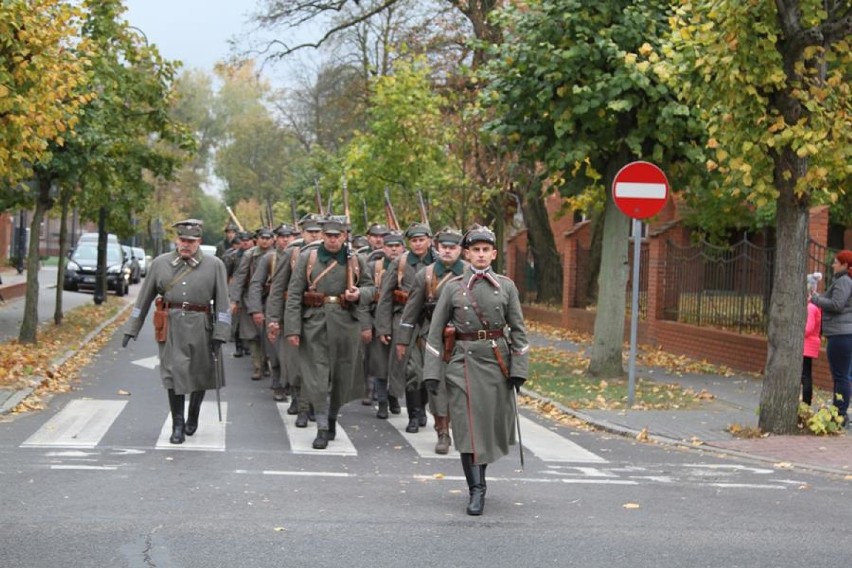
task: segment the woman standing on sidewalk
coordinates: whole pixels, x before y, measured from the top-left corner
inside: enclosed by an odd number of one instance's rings
[[[831,285],[824,294],[812,294],[811,301],[823,310],[823,333],[827,338],[827,356],[834,384],[834,405],[838,410],[838,414],[842,417],[847,428],[849,424],[847,414],[852,387],[852,250],[842,250],[837,253],[832,264],[834,277]]]

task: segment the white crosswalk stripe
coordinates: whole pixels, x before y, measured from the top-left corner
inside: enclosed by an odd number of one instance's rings
[[[77,399],[70,402],[23,443],[21,447],[61,447],[94,448],[127,404],[126,400],[101,400]]]
[[[336,456],[357,456],[357,451],[341,425],[337,424],[335,440],[329,442],[328,447],[324,450],[317,450],[312,447],[312,443],[316,435],[316,428],[312,423],[306,428],[297,428],[295,424],[296,416],[287,414],[286,410],[288,405],[284,403],[277,403],[278,412],[286,426],[287,436],[293,453],[300,454],[310,454]]]
[[[216,401],[206,401],[202,403],[199,415],[199,424],[201,425],[193,436],[186,436],[184,444],[170,444],[169,439],[172,432],[172,417],[168,415],[162,427],[156,443],[155,449],[162,450],[215,451],[226,451],[227,402],[221,402],[222,416],[223,421],[219,422],[217,405]]]
[[[20,447],[95,448],[120,416],[128,401],[79,399],[71,401],[24,442]],[[577,444],[563,435],[521,415],[521,426],[525,450],[543,462],[554,463],[578,463],[601,464],[608,461]],[[183,444],[170,444],[169,439],[172,429],[171,418],[167,411],[154,447],[159,450],[192,451],[226,451],[226,436],[228,424],[228,402],[222,402],[222,421],[219,420],[215,401],[204,401],[201,407],[199,422],[201,426],[193,436],[187,436]],[[324,450],[313,449],[312,443],[316,435],[315,423],[306,428],[295,428],[295,416],[287,414],[287,403],[277,403],[276,407],[293,454],[320,455],[340,457],[358,456],[358,450],[348,435],[344,424],[338,423],[335,440]],[[434,418],[430,414],[428,424],[415,434],[405,433],[408,419],[404,411],[401,415],[391,415],[387,422],[420,457],[426,459],[458,459],[458,452],[451,446],[449,454],[439,456],[434,450],[437,438],[434,428]]]

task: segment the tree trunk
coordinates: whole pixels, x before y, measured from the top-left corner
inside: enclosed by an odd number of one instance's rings
[[[629,220],[617,207],[614,203],[611,190],[613,179],[620,168],[626,163],[626,158],[619,156],[609,162],[606,172],[606,191],[607,199],[603,217],[603,232],[597,306],[594,329],[594,335],[589,371],[591,375],[604,378],[619,378],[624,376],[624,371],[622,357],[626,309],[626,286],[628,278],[628,250]]]
[[[776,156],[775,183],[780,192],[776,208],[776,260],[774,269],[767,338],[767,359],[760,403],[759,426],[762,431],[775,434],[792,434],[797,432],[797,413],[801,376],[804,328],[807,316],[807,296],[805,283],[808,228],[808,207],[795,196],[794,188],[807,164],[788,149]],[[792,176],[785,175],[795,172]]]
[[[529,172],[529,178],[524,185],[523,200],[522,205],[526,224],[528,232],[529,246],[532,251],[538,278],[538,287],[537,302],[547,304],[561,305],[562,299],[562,265],[560,256],[556,248],[548,214],[543,197],[540,190],[541,184],[539,180],[535,179],[533,172]]]
[[[68,250],[68,220],[67,220],[72,192],[67,187],[62,193],[60,200],[61,206],[61,214],[59,244],[59,254],[57,270],[56,292],[54,318],[55,325],[61,325],[64,317],[63,306],[64,279],[66,267],[66,262]]]
[[[27,263],[27,283],[23,318],[19,332],[19,343],[32,344],[37,343],[38,313],[39,285],[38,276],[40,260],[39,253],[40,229],[47,210],[51,207],[52,203],[50,196],[50,180],[38,178],[38,188],[39,192],[33,217],[31,221]]]
[[[604,222],[604,211],[596,211],[591,220],[591,236],[587,268],[587,273],[582,276],[582,284],[586,292],[586,304],[578,307],[584,308],[597,303],[598,291],[598,278],[600,273]]]

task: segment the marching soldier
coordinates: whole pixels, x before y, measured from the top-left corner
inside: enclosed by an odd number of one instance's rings
[[[393,336],[398,336],[401,316],[417,271],[437,261],[437,256],[431,247],[431,231],[424,223],[414,223],[407,229],[405,235],[408,240],[410,250],[401,254],[388,269],[388,274],[384,276],[376,310],[375,326],[381,341],[387,345],[393,345]],[[409,433],[416,433],[427,424],[425,406],[428,402],[428,394],[422,383],[422,363],[415,357],[411,357],[412,350],[407,348],[405,356],[398,358],[396,350],[391,350],[389,364],[389,393],[397,397],[401,392],[405,393],[409,421],[405,430]],[[416,329],[411,335],[412,343],[417,336]]]
[[[318,434],[312,444],[315,449],[325,449],[329,441],[335,439],[338,410],[346,403],[359,397],[360,385],[355,384],[355,376],[360,376],[361,352],[360,342],[368,343],[372,337],[371,324],[367,308],[374,290],[371,278],[362,259],[353,254],[348,254],[345,245],[345,225],[339,221],[329,219],[322,228],[322,245],[302,252],[290,278],[285,309],[284,332],[291,345],[299,348],[302,379],[301,395],[314,406]]]
[[[435,238],[439,260],[418,271],[410,291],[409,296],[400,320],[399,335],[394,337],[398,359],[403,358],[408,345],[413,343],[415,351],[410,356],[423,360],[423,350],[428,334],[433,310],[447,281],[462,274],[467,263],[460,259],[462,232],[447,226],[439,232]],[[438,454],[448,454],[451,441],[449,430],[449,404],[445,383],[439,383],[436,392],[429,399],[430,409],[434,417],[437,441],[434,451]],[[415,330],[419,331],[417,339],[413,342],[411,337]]]
[[[249,284],[263,257],[270,251],[273,240],[273,232],[266,227],[256,230],[257,245],[245,252],[230,284],[229,292],[233,314],[239,318],[239,337],[243,344],[248,343],[252,361],[252,369],[251,380],[258,380],[262,378],[263,367],[266,363],[264,359],[264,350],[261,343],[260,332],[248,310],[248,300]]]
[[[438,393],[442,381],[448,390],[450,414],[455,447],[461,454],[462,465],[469,488],[468,515],[482,515],[486,490],[485,467],[507,453],[511,444],[516,444],[515,395],[527,377],[529,348],[517,288],[509,278],[493,273],[490,265],[497,255],[495,233],[484,227],[475,226],[464,238],[465,254],[470,265],[461,276],[446,282],[432,316],[425,355],[424,378],[431,393]]]
[[[366,349],[367,375],[373,382],[378,404],[376,417],[380,419],[387,419],[389,410],[396,414],[400,414],[400,410],[398,399],[390,397],[388,391],[388,365],[390,357],[390,346],[379,339],[378,333],[374,333],[373,337]],[[383,248],[371,254],[367,262],[367,266],[373,281],[375,290],[381,290],[383,280],[389,273],[389,268],[392,262],[400,256],[404,250],[404,239],[402,233],[398,231],[390,231],[383,236]],[[370,304],[370,314],[374,316],[379,293],[375,292],[373,300]]]
[[[294,228],[286,224],[282,224],[275,231],[275,246],[259,261],[250,281],[246,307],[256,327],[261,331],[259,339],[265,346],[265,351],[271,368],[273,399],[277,401],[286,401],[286,394],[281,379],[281,364],[278,351],[277,340],[270,339],[266,332],[264,311],[270,291],[272,280],[278,264],[285,255],[286,248],[295,237]]]
[[[222,259],[227,251],[231,248],[231,244],[236,235],[237,227],[232,223],[228,223],[224,230],[225,238],[218,243],[217,242],[215,256]]]
[[[171,444],[179,444],[197,431],[199,412],[206,390],[218,388],[225,385],[217,382],[212,353],[227,341],[230,332],[231,316],[229,310],[225,267],[221,260],[213,256],[206,256],[199,250],[202,228],[200,221],[190,219],[175,224],[177,235],[176,250],[158,256],[152,263],[125,329],[122,345],[125,348],[131,338],[135,340],[144,321],[151,304],[157,297],[157,312],[154,317],[158,346],[162,384],[167,389],[172,420]],[[185,394],[190,394],[188,414],[184,419]]]
[[[370,264],[378,258],[384,256],[383,249],[384,236],[388,234],[389,230],[385,225],[374,223],[369,226],[365,239],[367,245],[358,247],[354,238],[353,245],[361,256]],[[373,400],[378,400],[374,376],[371,372],[371,356],[377,339],[375,335],[369,346],[365,346],[364,359],[365,396],[362,400],[363,405],[368,406],[372,404]],[[370,308],[371,316],[375,315],[375,301]],[[380,368],[386,368],[387,362],[380,363]],[[377,290],[380,284],[375,283]],[[387,408],[384,412],[386,418]],[[385,380],[388,375],[384,374]]]

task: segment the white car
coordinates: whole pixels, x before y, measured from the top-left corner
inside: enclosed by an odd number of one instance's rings
[[[146,276],[147,272],[148,257],[147,257],[143,248],[139,247],[131,247],[131,249],[140,266],[140,276],[144,278]]]
[[[204,254],[206,254],[214,256],[216,255],[216,246],[212,245],[208,245],[202,244],[201,243],[200,248]]]

